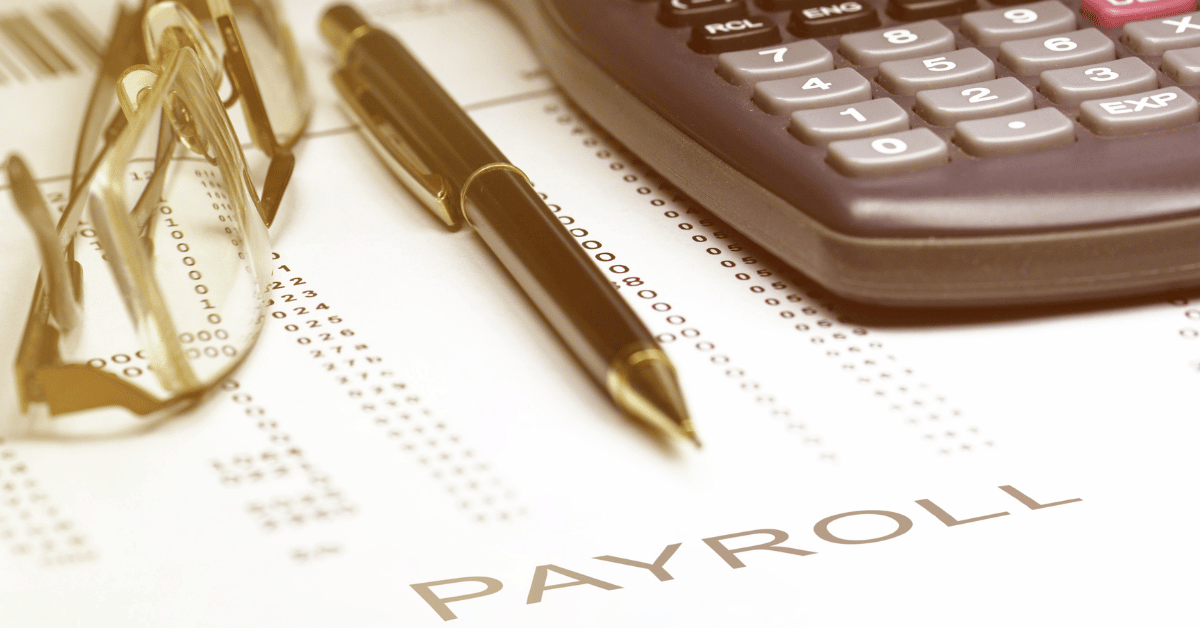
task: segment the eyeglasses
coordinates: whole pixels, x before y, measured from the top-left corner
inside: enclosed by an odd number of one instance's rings
[[[24,162],[14,154],[6,164],[16,206],[34,232],[43,265],[15,365],[23,416],[20,425],[0,426],[8,434],[100,436],[138,431],[195,405],[244,360],[263,326],[271,268],[268,232],[295,163],[290,149],[307,123],[310,105],[296,47],[272,0],[194,0],[144,4],[135,10],[120,9],[80,135],[67,205],[57,223]],[[235,125],[225,110],[236,105],[245,113],[240,132],[269,159],[261,187],[247,164]],[[114,93],[121,109],[107,124]],[[217,90],[229,78],[224,99]]]

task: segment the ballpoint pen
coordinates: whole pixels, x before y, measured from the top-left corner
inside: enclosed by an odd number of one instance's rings
[[[394,174],[452,230],[469,223],[514,278],[593,378],[604,386],[617,405],[632,416],[664,432],[688,438],[699,444],[677,381],[673,365],[645,327],[549,211],[522,171],[513,166],[396,38],[369,25],[354,8],[338,4],[325,12],[319,28],[335,50],[341,65],[331,77],[363,133]]]

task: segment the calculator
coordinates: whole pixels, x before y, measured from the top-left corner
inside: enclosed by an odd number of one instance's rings
[[[1061,302],[1124,296],[1200,285],[1200,11],[1191,0],[500,0],[522,26],[557,82],[585,112],[673,185],[768,251],[836,294],[862,302],[896,306],[966,306]]]

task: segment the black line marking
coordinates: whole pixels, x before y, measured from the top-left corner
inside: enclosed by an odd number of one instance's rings
[[[463,107],[464,110],[469,111],[480,110],[508,104],[536,99],[547,95],[559,93],[559,87],[551,87],[543,89],[527,92],[512,95],[465,105]]]
[[[93,28],[88,24],[73,10],[67,7],[48,7],[44,13],[69,40],[79,53],[81,57],[90,63],[95,64],[102,58],[103,50],[103,44],[101,38]]]
[[[43,77],[55,74],[56,69],[31,40],[27,36],[27,32],[32,26],[24,16],[0,18],[0,29],[7,37],[12,46],[21,56],[29,68],[36,75]]]

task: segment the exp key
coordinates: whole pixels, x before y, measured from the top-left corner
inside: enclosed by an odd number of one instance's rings
[[[1097,134],[1107,136],[1127,135],[1168,129],[1200,121],[1200,106],[1195,99],[1177,87],[1168,88],[1118,97],[1085,101],[1080,106],[1080,123]]]

